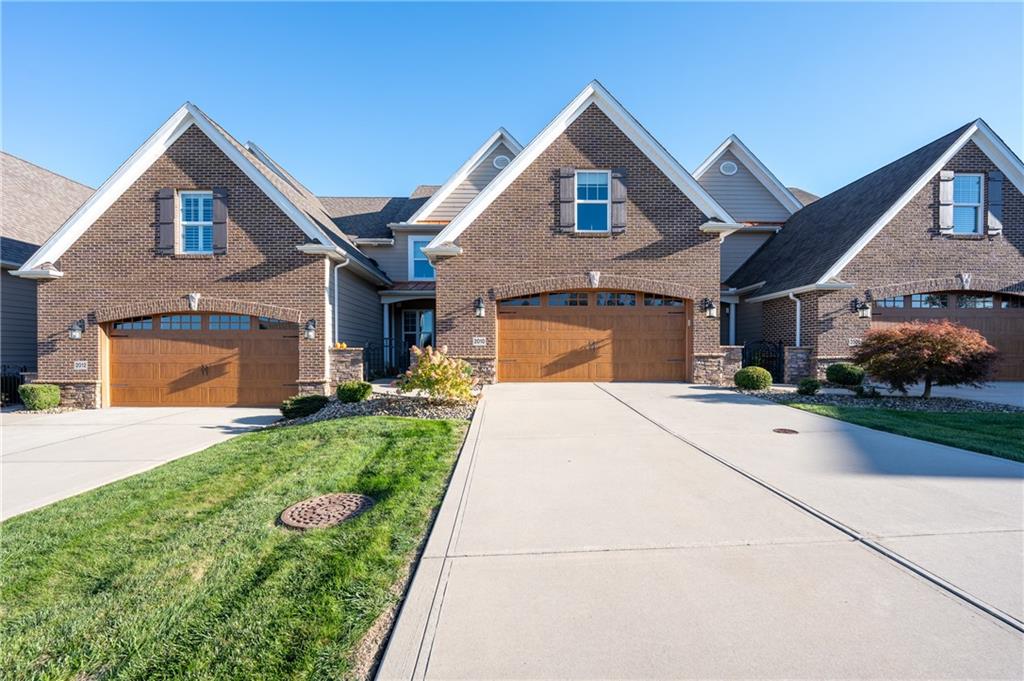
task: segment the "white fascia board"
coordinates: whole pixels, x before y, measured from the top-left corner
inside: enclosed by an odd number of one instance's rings
[[[18,270],[21,272],[37,271],[42,263],[56,263],[66,250],[139,178],[193,123],[187,103],[181,107],[142,144],[43,244]]]
[[[803,205],[792,193],[734,133],[728,137],[693,173],[694,178],[699,180],[727,150],[730,150],[787,211],[792,214],[801,209]]]
[[[743,295],[763,287],[768,282],[762,281],[757,283],[742,287],[725,289],[728,293],[738,295]]]
[[[357,246],[377,247],[394,246],[395,242],[394,238],[356,238],[354,241]]]
[[[22,278],[40,280],[48,280],[57,279],[63,277],[64,273],[54,268],[41,268],[29,269],[21,268],[17,270],[10,271],[10,275]]]
[[[748,302],[761,302],[777,298],[788,297],[790,293],[795,295],[812,291],[825,291],[851,289],[854,285],[844,282],[832,281],[825,283],[808,285],[789,289],[759,296],[754,296],[747,299]]]
[[[979,119],[974,123],[978,129],[971,139],[1015,186],[1020,192],[1024,193],[1024,163],[987,124],[984,120]]]
[[[743,223],[728,223],[713,221],[709,221],[702,224],[697,228],[701,231],[711,233],[730,233],[741,230],[748,228]]]
[[[819,280],[819,285],[835,278],[853,259],[925,186],[979,130],[978,121],[976,121],[926,170],[896,202],[892,204],[889,208],[822,276]]]
[[[451,243],[503,192],[592,104],[596,105],[696,206],[705,216],[731,223],[736,222],[651,134],[596,80],[589,84],[512,160],[510,164],[467,205],[438,235],[424,251]]]
[[[384,285],[390,284],[391,280],[383,277],[360,261],[358,258],[352,258],[340,247],[332,244],[326,245],[315,243],[308,243],[295,246],[297,250],[309,255],[321,255],[342,265],[353,266],[369,276],[365,277]]]
[[[501,144],[509,148],[515,156],[522,152],[522,146],[503,126],[496,130],[442,186],[427,199],[413,215],[408,218],[407,223],[415,223],[428,217],[434,209],[450,196],[453,191],[470,175],[475,168]]]
[[[203,113],[190,102],[186,102],[117,169],[94,193],[24,264],[19,270],[28,271],[37,269],[40,264],[57,261],[106,210],[161,156],[190,126],[195,125],[267,195],[310,239],[326,244],[330,241],[308,216],[290,201],[212,125]]]

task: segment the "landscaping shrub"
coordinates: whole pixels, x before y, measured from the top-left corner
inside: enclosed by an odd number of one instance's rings
[[[854,352],[854,359],[874,378],[905,394],[909,386],[919,382],[925,383],[922,397],[929,398],[933,385],[979,385],[989,377],[997,352],[978,331],[959,324],[944,320],[932,322],[911,322],[869,331]]]
[[[872,386],[858,385],[853,390],[856,396],[860,398],[866,398],[877,399],[882,397],[882,394],[878,391],[876,387]]]
[[[813,378],[804,378],[799,383],[797,389],[797,393],[801,395],[805,395],[809,396],[817,394],[821,387],[821,381]]]
[[[302,395],[289,398],[283,401],[280,406],[280,410],[283,416],[287,419],[294,419],[314,414],[324,407],[329,401],[328,396],[318,395]]]
[[[761,367],[751,366],[740,369],[734,376],[734,381],[737,387],[746,390],[765,390],[772,386],[772,377],[769,371]]]
[[[465,402],[472,400],[472,390],[476,385],[476,380],[472,374],[472,368],[466,361],[448,356],[446,345],[439,351],[429,346],[424,350],[414,346],[410,350],[416,357],[415,365],[396,380],[397,392],[404,393],[421,390],[431,398],[442,401],[454,401]]]
[[[344,403],[362,402],[366,400],[372,392],[372,385],[364,381],[348,381],[339,384],[336,391],[338,400]]]
[[[849,388],[860,385],[863,381],[865,373],[864,369],[854,364],[846,362],[840,362],[829,366],[826,371],[826,377],[829,382],[837,385]]]
[[[50,409],[59,406],[60,402],[60,390],[58,386],[53,384],[33,383],[19,386],[19,394],[24,405],[27,409],[32,411]]]

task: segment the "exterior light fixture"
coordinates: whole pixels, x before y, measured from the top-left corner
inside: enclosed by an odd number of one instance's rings
[[[860,319],[870,319],[872,316],[872,309],[870,303],[866,301],[861,301],[855,298],[851,303],[851,311],[855,312]]]
[[[711,318],[717,318],[717,309],[713,301],[708,298],[704,298],[701,303],[701,308],[705,313],[706,317]]]
[[[315,339],[316,335],[316,319],[311,319],[307,321],[304,327],[304,338],[311,340]]]
[[[81,340],[83,336],[85,328],[85,324],[84,320],[78,320],[69,327],[68,332],[68,337],[72,340]]]
[[[478,297],[475,302],[474,309],[475,315],[477,318],[481,318],[485,317],[485,306],[484,301],[482,297]]]

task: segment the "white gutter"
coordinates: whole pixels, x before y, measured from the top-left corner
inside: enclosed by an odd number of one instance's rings
[[[391,238],[356,238],[354,243],[358,246],[394,246],[395,240]]]
[[[344,261],[340,262],[334,266],[333,271],[334,288],[333,293],[333,326],[332,333],[334,342],[338,342],[339,314],[339,286],[338,273],[339,269],[347,266],[350,262],[350,258],[346,257]]]
[[[831,282],[822,284],[812,284],[776,292],[748,298],[748,302],[761,302],[777,298],[787,297],[790,293],[797,294],[811,291],[824,290],[840,290],[853,288],[853,285],[845,282]]]
[[[742,287],[737,288],[733,287],[726,289],[725,293],[729,294],[742,295],[760,288],[766,284],[766,281],[762,281],[757,283]]]
[[[421,250],[433,264],[434,258],[439,257],[455,256],[459,255],[463,252],[461,248],[450,242],[446,242],[435,247],[426,247]]]
[[[324,255],[333,260],[338,261],[348,261],[349,257],[347,253],[340,247],[311,243],[307,243],[296,246],[296,249],[301,252],[312,255]],[[354,263],[381,284],[390,284],[391,281],[382,277],[357,259]]]
[[[788,296],[788,298],[796,302],[796,314],[795,337],[795,347],[801,347],[801,301],[791,291]]]

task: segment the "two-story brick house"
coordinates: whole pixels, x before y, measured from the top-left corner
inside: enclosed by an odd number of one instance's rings
[[[689,380],[714,383],[728,380],[741,361],[737,344],[764,339],[789,345],[788,379],[842,357],[870,324],[921,316],[949,315],[986,329],[1004,353],[1001,376],[1016,377],[1014,349],[1024,334],[1019,320],[1023,267],[1022,163],[980,120],[806,207],[737,137],[730,137],[691,175],[597,82],[589,84],[525,147],[502,128],[489,137],[443,185],[421,185],[408,197],[316,197],[257,145],[240,143],[191,103],[174,114],[17,272],[39,281],[39,380],[60,383],[67,399],[87,406],[142,404],[272,404],[296,392],[324,392],[364,362],[380,373],[404,368],[410,345],[442,345],[470,362],[486,381]],[[362,351],[334,349],[341,341]]]

